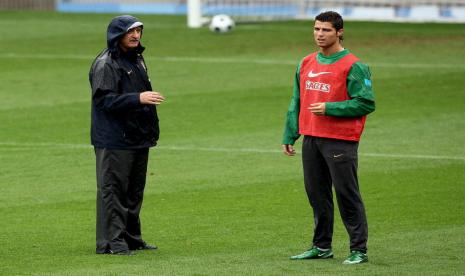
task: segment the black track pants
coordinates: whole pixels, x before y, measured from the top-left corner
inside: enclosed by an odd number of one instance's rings
[[[145,186],[149,149],[125,150],[116,150],[95,148],[96,159],[97,191],[96,246],[96,252],[99,253],[117,252],[135,248],[141,246],[143,242],[141,235],[141,226],[139,216],[142,204],[144,190]]]
[[[323,248],[331,248],[333,232],[334,214],[333,196],[332,187],[334,184],[340,214],[349,235],[350,241],[350,249],[366,252],[367,248],[368,229],[364,206],[359,190],[357,173],[358,149],[358,142],[340,140],[307,136],[304,136],[302,148],[302,157],[305,187],[309,201],[313,209],[315,229],[314,230],[313,245]]]

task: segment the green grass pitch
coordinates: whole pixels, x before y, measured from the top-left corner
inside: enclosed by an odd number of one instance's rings
[[[160,247],[156,252],[142,252],[132,257],[94,255],[95,219],[95,168],[93,151],[89,144],[90,102],[88,71],[93,58],[105,45],[106,26],[113,15],[1,12],[0,17],[1,40],[0,47],[0,275],[329,275],[453,275],[465,272],[465,24],[417,24],[346,22],[345,46],[371,66],[378,109],[369,117],[360,146],[359,176],[369,224],[369,264],[345,267],[341,263],[348,253],[348,237],[337,214],[333,245],[336,258],[322,261],[289,261],[289,256],[300,252],[310,245],[313,225],[311,211],[304,192],[299,155],[290,159],[279,152],[285,112],[290,99],[293,73],[300,58],[314,50],[311,21],[278,22],[257,24],[239,24],[233,34],[217,35],[205,29],[187,30],[184,17],[139,15],[145,24],[143,42],[150,75],[154,87],[168,98],[159,108],[162,132],[159,146],[151,151],[145,198],[141,216],[144,238]]]

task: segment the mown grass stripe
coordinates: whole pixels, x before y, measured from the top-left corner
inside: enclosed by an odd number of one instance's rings
[[[239,153],[283,153],[279,150],[252,148],[242,148],[202,147],[169,146],[157,146],[156,148],[160,150],[185,151],[193,151],[216,152]],[[360,156],[385,158],[402,159],[422,159],[445,160],[465,160],[465,156],[451,156],[431,155],[409,154],[402,154],[370,153],[359,153]],[[73,149],[91,149],[92,145],[80,144],[54,143],[28,143],[6,142],[0,142],[0,147],[23,147],[32,148],[36,147],[41,148]]]
[[[271,65],[286,65],[296,66],[297,61],[293,60],[257,59],[224,58],[218,57],[219,58],[201,57],[181,56],[177,57],[173,56],[157,57],[146,56],[146,60],[155,60],[169,62],[180,62],[213,63],[258,64]],[[366,62],[372,67],[395,68],[419,68],[426,69],[430,68],[457,69],[465,69],[465,64],[435,63],[396,63],[374,62]],[[29,54],[5,53],[0,54],[0,58],[7,59],[53,59],[86,60],[91,60],[95,58],[95,56],[88,55],[70,54]]]

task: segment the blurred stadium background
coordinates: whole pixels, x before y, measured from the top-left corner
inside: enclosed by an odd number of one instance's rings
[[[253,19],[266,20],[297,18],[305,19],[312,18],[323,10],[333,10],[339,12],[347,20],[409,21],[465,22],[465,0],[329,0],[325,1],[321,0],[1,0],[0,9],[56,10],[63,12],[91,12],[169,14],[189,14],[196,17],[196,12],[203,16],[223,13],[234,16],[236,20],[249,20]],[[200,19],[195,19],[199,22],[193,27],[200,26]]]

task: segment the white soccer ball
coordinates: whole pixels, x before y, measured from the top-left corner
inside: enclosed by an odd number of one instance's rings
[[[219,14],[212,17],[209,27],[209,28],[212,32],[219,33],[225,33],[229,32],[233,30],[235,26],[235,24],[231,17],[227,15],[223,14]]]

